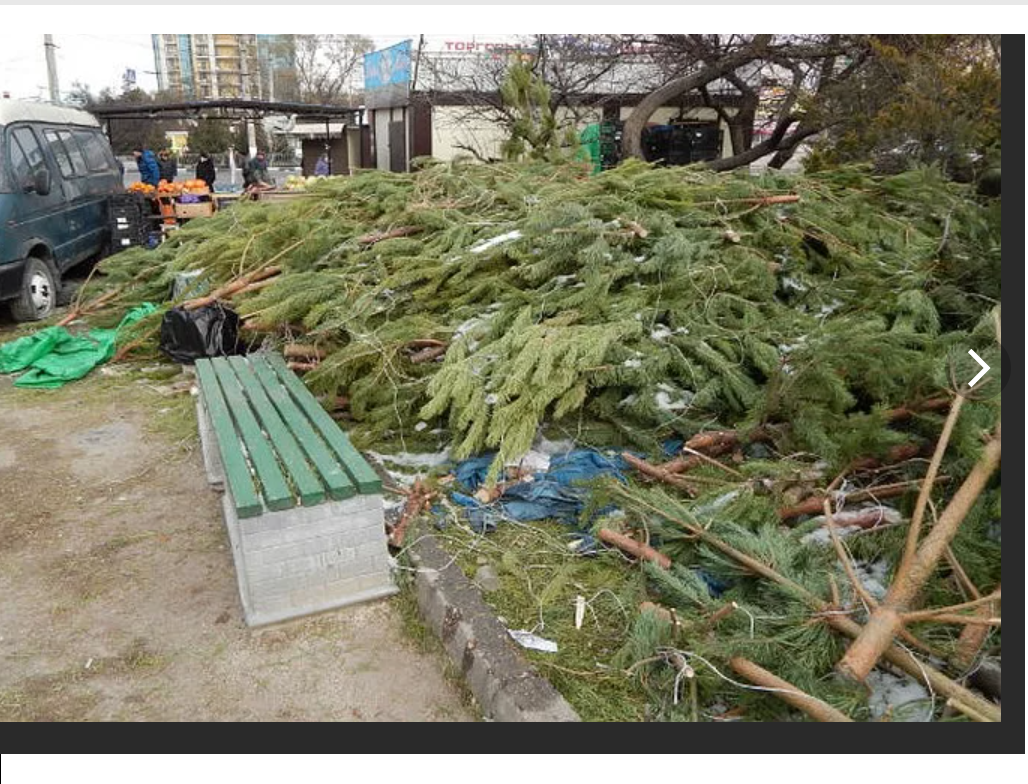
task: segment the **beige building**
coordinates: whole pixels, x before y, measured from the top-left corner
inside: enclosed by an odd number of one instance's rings
[[[261,77],[267,72],[266,40],[271,37],[248,34],[155,34],[152,36],[159,89],[178,94],[187,99],[202,100],[237,98],[264,99],[266,79]]]
[[[515,57],[534,50],[526,37],[505,36],[496,40],[477,40],[464,37],[424,36],[417,40],[403,41],[365,57],[365,98],[370,141],[363,165],[393,171],[406,171],[413,157],[428,156],[445,161],[464,155],[483,160],[498,160],[509,129],[500,117],[498,88]],[[610,65],[594,65],[594,58],[571,49],[561,62],[563,77],[576,88],[565,92],[556,117],[559,127],[581,131],[602,123],[611,128],[629,117],[636,105],[666,78],[661,66],[645,53],[628,50]],[[747,124],[738,93],[727,81],[710,84],[707,97],[689,93],[659,108],[649,117],[649,126],[675,126],[676,138],[689,137],[690,156],[694,147],[700,160],[734,156],[733,131]],[[668,153],[666,160],[677,160]]]

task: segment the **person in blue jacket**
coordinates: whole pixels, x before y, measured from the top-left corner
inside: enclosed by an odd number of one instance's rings
[[[155,155],[152,151],[141,147],[133,148],[133,154],[137,162],[141,181],[146,184],[156,187],[159,183],[161,178],[159,164]]]

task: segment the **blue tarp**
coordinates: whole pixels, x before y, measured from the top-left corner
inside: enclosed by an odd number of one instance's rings
[[[495,503],[485,506],[468,494],[457,492],[450,494],[453,500],[469,509],[469,522],[472,528],[479,532],[494,530],[499,519],[506,517],[524,522],[553,519],[570,524],[577,523],[587,500],[589,489],[585,483],[607,475],[624,482],[627,465],[619,455],[607,455],[591,449],[576,449],[562,455],[552,457],[548,471],[536,473],[531,481],[522,482],[507,488]],[[495,454],[489,454],[463,461],[453,471],[458,482],[468,493],[474,492],[484,481]]]
[[[454,470],[455,479],[466,492],[450,492],[451,499],[467,509],[467,517],[470,527],[478,533],[487,533],[495,530],[500,521],[506,518],[524,522],[552,519],[574,526],[578,525],[590,491],[590,481],[607,475],[625,483],[628,465],[619,454],[607,454],[591,449],[575,449],[565,454],[552,457],[548,471],[536,473],[531,480],[512,485],[492,504],[483,504],[471,495],[484,481],[496,453],[483,455],[463,461]],[[588,533],[577,531],[568,534],[579,554],[585,555],[597,552],[599,543]],[[702,570],[693,569],[716,598],[727,589],[728,584]],[[681,440],[666,442],[663,446],[669,456],[681,452]],[[613,506],[597,511],[597,515],[612,512]]]

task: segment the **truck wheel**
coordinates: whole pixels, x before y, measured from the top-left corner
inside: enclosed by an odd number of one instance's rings
[[[58,290],[54,273],[46,262],[37,258],[29,258],[25,265],[21,292],[18,298],[12,300],[10,308],[11,314],[16,321],[36,321],[44,319],[52,314],[57,302]]]

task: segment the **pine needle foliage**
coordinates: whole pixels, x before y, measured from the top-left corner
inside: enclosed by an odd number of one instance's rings
[[[97,285],[120,284],[128,288],[117,306],[165,297],[177,272],[201,269],[211,288],[268,264],[284,269],[272,285],[232,302],[243,315],[265,326],[288,326],[329,352],[326,360],[304,379],[313,389],[348,396],[358,444],[397,435],[414,442],[417,422],[447,429],[458,456],[495,447],[498,466],[522,453],[545,423],[595,429],[618,441],[652,448],[665,437],[690,435],[713,426],[781,425],[774,446],[781,453],[811,452],[838,465],[896,442],[881,412],[946,389],[948,349],[970,339],[988,342],[988,313],[998,299],[999,211],[928,168],[881,179],[856,166],[809,176],[724,174],[630,163],[592,177],[581,166],[534,161],[485,165],[427,162],[414,174],[366,172],[319,182],[306,197],[283,203],[244,203],[188,225],[155,251],[131,250],[105,260]],[[413,363],[409,341],[431,338],[449,344],[444,359]],[[368,234],[406,228],[408,235],[369,243]],[[761,203],[761,198],[797,194],[795,203]]]

